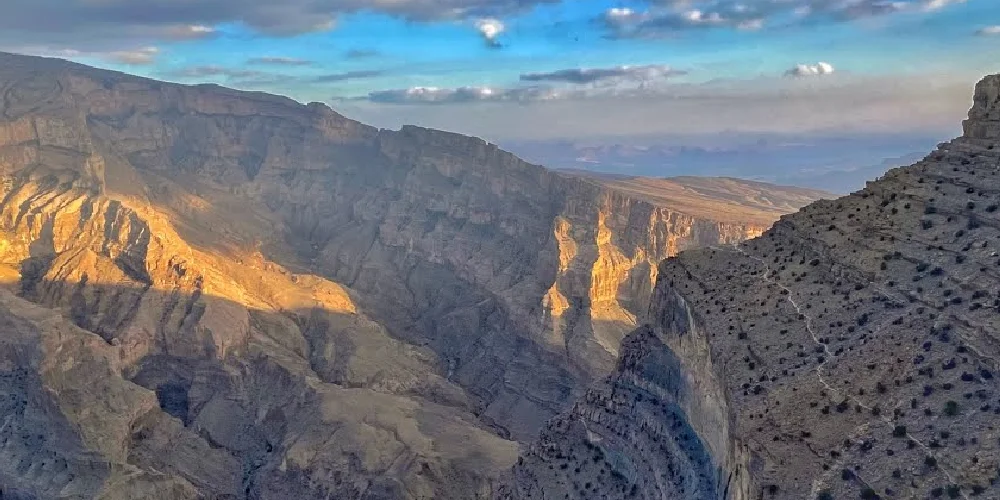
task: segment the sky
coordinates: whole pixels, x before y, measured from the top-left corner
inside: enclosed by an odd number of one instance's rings
[[[181,83],[211,82],[238,88],[282,94],[304,102],[320,101],[351,117],[385,128],[411,123],[482,136],[491,140],[536,140],[663,135],[711,136],[722,133],[871,133],[955,134],[970,104],[973,84],[984,74],[1000,71],[1000,2],[994,0],[284,0],[4,0],[0,22],[0,50],[66,58],[78,62]]]

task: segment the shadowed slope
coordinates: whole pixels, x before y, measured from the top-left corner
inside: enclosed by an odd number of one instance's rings
[[[134,366],[123,363],[131,339],[120,335],[105,339],[71,324],[56,312],[35,306],[0,289],[0,308],[4,337],[0,350],[5,362],[0,378],[0,388],[7,396],[4,461],[0,461],[0,481],[8,491],[36,499],[70,494],[106,498],[311,498],[329,496],[359,498],[465,498],[489,495],[491,478],[512,463],[517,447],[480,425],[457,389],[435,389],[426,368],[412,367],[415,384],[405,384],[405,363],[385,364],[391,357],[412,355],[390,341],[361,337],[345,326],[366,321],[357,315],[318,308],[279,311],[252,309],[214,297],[180,296],[160,289],[63,282],[36,282],[37,289],[76,288],[84,306],[96,306],[102,297],[141,297],[142,304],[190,303],[194,310],[163,309],[163,317],[178,316],[179,324],[205,330],[198,311],[226,308],[249,319],[250,329],[242,354],[219,357],[167,352],[181,334],[169,320],[157,326],[164,337],[152,340],[151,353]],[[82,304],[47,304],[66,313]],[[138,326],[135,321],[121,326],[126,331]],[[379,335],[376,325],[368,333]]]

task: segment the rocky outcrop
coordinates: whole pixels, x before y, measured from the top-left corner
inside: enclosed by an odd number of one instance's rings
[[[91,497],[103,488],[122,486],[107,498],[149,495],[160,483],[174,489],[176,498],[461,498],[490,496],[496,477],[513,463],[518,447],[614,364],[620,341],[644,313],[660,260],[686,248],[738,242],[761,233],[776,215],[761,199],[804,201],[800,192],[746,183],[737,189],[756,201],[721,195],[733,182],[691,188],[683,205],[594,180],[561,175],[527,163],[479,139],[413,127],[383,131],[346,119],[321,104],[301,105],[285,98],[207,86],[173,85],[54,60],[0,54],[0,279],[21,312],[24,299],[62,315],[76,335],[112,359],[107,382],[138,393],[144,411],[133,416],[130,403],[94,405],[88,417],[106,422],[90,442],[38,455],[30,445],[10,450],[11,467],[0,469],[0,483],[27,497],[47,497],[54,491]],[[53,486],[37,479],[52,456],[85,456],[105,467]],[[33,386],[18,378],[10,387],[32,398],[45,390],[81,402],[105,386],[57,387],[43,375]],[[70,430],[63,402],[55,401],[41,425]],[[17,357],[10,369],[71,371],[74,360],[27,366]],[[36,426],[32,412],[11,416],[12,430]],[[712,202],[727,216],[711,217]],[[31,340],[51,334],[36,328]]]
[[[624,345],[618,367],[607,381],[593,389],[566,414],[554,420],[518,463],[503,495],[508,498],[732,498],[736,499],[933,498],[992,498],[1000,495],[1000,449],[995,428],[1000,410],[997,328],[1000,282],[997,242],[1000,237],[1000,150],[993,124],[1000,108],[996,96],[1000,76],[990,76],[978,85],[964,136],[943,145],[918,164],[893,170],[855,194],[832,201],[820,201],[780,220],[761,237],[738,245],[690,251],[662,262],[647,325],[632,333]]]

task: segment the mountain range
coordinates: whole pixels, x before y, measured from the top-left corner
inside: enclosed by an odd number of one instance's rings
[[[1000,75],[979,82],[962,135],[909,167],[891,169],[849,196],[724,177],[649,178],[557,171],[531,164],[480,139],[412,126],[385,131],[350,120],[324,105],[209,85],[184,87],[61,61],[0,53],[0,481],[3,496],[16,499],[561,498],[729,499],[996,498],[1000,493],[998,341],[1000,207]]]
[[[731,246],[715,245],[682,253],[661,263],[646,322],[624,339],[615,370],[560,416],[550,421],[538,440],[519,459],[502,498],[793,499],[1000,498],[1000,407],[998,326],[1000,246],[1000,74],[980,81],[962,134],[913,165],[892,170],[848,197],[819,201],[782,218],[760,237]]]
[[[873,179],[896,167],[910,164],[923,158],[926,150],[941,142],[941,137],[907,134],[849,135],[832,133],[828,136],[761,135],[731,133],[714,137],[710,143],[704,138],[675,137],[599,138],[586,141],[517,141],[504,145],[523,157],[562,170],[641,177],[666,178],[680,176],[726,176],[819,189],[845,194],[862,188],[867,180]]]
[[[376,129],[348,119],[322,104],[207,85],[176,85],[44,58],[0,54],[0,319],[0,399],[5,408],[0,444],[0,483],[5,498],[485,498],[497,493],[503,476],[544,426],[614,368],[622,339],[644,319],[661,260],[688,248],[735,244],[760,234],[780,216],[829,194],[729,179],[690,179],[644,185],[559,173],[524,161],[477,138],[408,126],[398,130]]]

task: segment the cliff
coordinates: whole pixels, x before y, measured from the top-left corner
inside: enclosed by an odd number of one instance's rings
[[[992,498],[1000,496],[1000,446],[996,429],[1000,407],[997,329],[1000,283],[997,243],[1000,238],[998,121],[1000,76],[990,76],[978,84],[963,136],[942,145],[921,162],[891,171],[850,196],[811,204],[795,214],[785,216],[761,237],[736,245],[689,251],[661,263],[647,323],[626,338],[616,370],[543,431],[541,437],[519,460],[502,496],[506,498],[695,498],[713,499]]]
[[[688,247],[735,243],[761,233],[777,214],[818,196],[771,186],[740,184],[734,198],[731,184],[687,190],[684,205],[591,180],[561,175],[527,163],[478,139],[413,127],[388,132],[356,123],[319,104],[301,105],[285,98],[208,86],[173,85],[49,59],[0,54],[0,272],[12,310],[33,310],[24,300],[60,313],[73,333],[109,356],[108,383],[132,391],[144,403],[138,415],[128,401],[87,410],[113,427],[73,447],[54,444],[40,455],[18,447],[0,467],[0,482],[26,498],[66,493],[124,499],[170,483],[175,498],[228,495],[249,498],[339,497],[390,498],[462,498],[490,495],[494,479],[514,461],[518,446],[614,365],[620,341],[644,312],[657,272],[655,263]],[[65,424],[64,407],[101,386],[60,389],[45,376],[71,377],[78,358],[27,357],[15,345],[9,367],[36,376],[33,387],[16,378],[10,390],[59,393],[39,418],[35,409],[14,419],[20,429],[37,425],[87,433],[86,424]],[[38,479],[39,473],[83,458],[112,468],[100,473],[76,468],[55,486]],[[727,217],[711,218],[712,199]],[[51,332],[28,323],[41,339]]]

